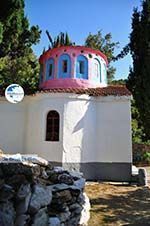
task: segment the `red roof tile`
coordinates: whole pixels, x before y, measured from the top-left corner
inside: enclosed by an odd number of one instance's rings
[[[109,95],[118,96],[131,96],[131,92],[124,86],[106,86],[108,87],[96,88],[86,88],[88,89],[81,88],[57,88],[53,89],[45,90],[38,91],[38,93],[69,93],[82,94],[86,94],[90,96],[111,96]]]
[[[117,96],[131,96],[131,92],[124,86],[119,86],[113,85],[115,86],[110,86],[99,88],[86,88],[88,89],[80,88],[58,88],[46,90],[40,90],[36,92],[38,93],[67,93],[82,94],[86,94],[90,96],[112,96],[110,95]],[[0,91],[0,96],[4,96],[4,93]]]

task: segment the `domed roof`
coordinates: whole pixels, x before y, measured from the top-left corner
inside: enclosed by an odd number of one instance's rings
[[[41,68],[40,73],[40,89],[65,88],[90,88],[103,87],[107,86],[107,74],[106,70],[108,62],[106,56],[102,52],[87,47],[81,46],[63,46],[54,48],[47,51],[41,55],[39,60]]]

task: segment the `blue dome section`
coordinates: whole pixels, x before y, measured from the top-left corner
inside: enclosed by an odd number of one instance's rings
[[[88,61],[86,57],[82,55],[80,55],[77,57],[76,64],[76,78],[84,79],[88,79]]]
[[[62,46],[60,47],[54,48],[47,51],[40,57],[40,63],[41,67],[40,74],[40,85],[39,85],[41,89],[62,88],[84,88],[103,87],[107,86],[107,73],[106,75],[107,60],[106,56],[99,51],[98,50],[94,50],[90,48],[82,46]]]
[[[59,57],[58,62],[58,78],[70,78],[71,76],[71,59],[69,55],[67,54],[63,54]]]

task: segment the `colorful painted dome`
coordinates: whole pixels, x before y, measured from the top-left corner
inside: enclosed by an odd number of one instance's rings
[[[47,51],[41,55],[39,60],[41,68],[40,73],[40,89],[67,88],[90,88],[103,87],[107,86],[107,74],[106,70],[107,66],[107,59],[105,55],[99,51],[89,48],[81,46],[63,46],[54,48]]]

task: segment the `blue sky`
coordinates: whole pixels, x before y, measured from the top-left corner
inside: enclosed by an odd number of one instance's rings
[[[79,45],[84,44],[85,39],[89,33],[97,33],[98,30],[102,30],[102,33],[105,34],[111,32],[112,34],[113,41],[117,42],[118,40],[120,43],[120,47],[116,53],[120,51],[129,41],[129,36],[131,29],[131,19],[134,6],[140,8],[141,4],[141,0],[75,0],[37,0],[25,0],[25,12],[30,22],[30,25],[39,25],[42,32],[40,43],[33,47],[35,54],[39,57],[42,52],[44,47],[48,47],[49,42],[45,32],[46,28],[51,34],[54,38],[60,31],[65,32],[67,31],[72,41]],[[129,70],[129,66],[132,65],[132,60],[130,56],[128,56],[123,59],[113,64],[117,70],[115,75],[115,79],[126,78],[128,75]]]

